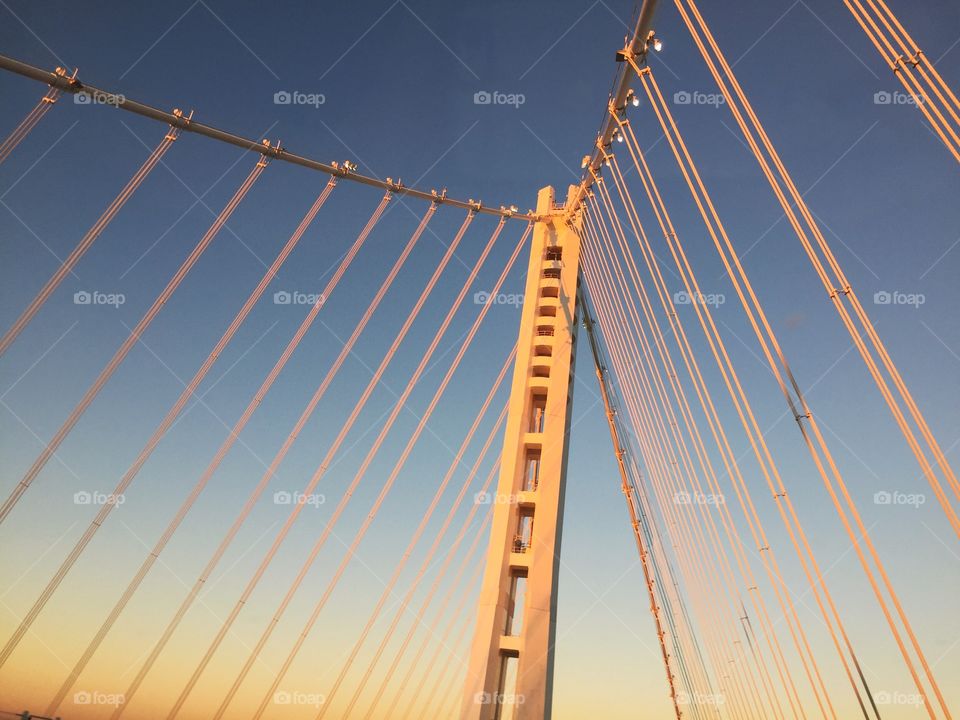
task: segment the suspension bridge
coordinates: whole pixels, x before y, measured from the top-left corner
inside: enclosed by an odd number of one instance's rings
[[[354,160],[323,161],[275,139],[242,136],[188,108],[164,109],[155,100],[96,85],[77,68],[46,68],[0,54],[0,70],[34,81],[31,96],[11,93],[4,98],[4,119],[14,108],[33,106],[0,143],[0,165],[47,142],[44,120],[57,113],[96,113],[103,104],[148,120],[154,131],[140,158],[104,154],[102,162],[130,167],[123,185],[39,286],[15,285],[3,297],[11,319],[0,338],[5,392],[0,399],[30,439],[4,466],[0,525],[17,530],[6,550],[22,574],[44,575],[26,595],[8,575],[0,653],[0,710],[13,718],[470,718],[475,720],[530,720],[561,715],[554,703],[564,519],[575,385],[586,386],[602,409],[610,445],[591,448],[613,470],[590,479],[617,490],[620,506],[605,510],[624,543],[635,549],[633,606],[658,669],[659,700],[633,699],[637,717],[707,718],[951,718],[960,686],[940,662],[958,639],[931,634],[911,592],[920,582],[956,609],[957,567],[934,579],[890,571],[889,546],[877,540],[866,504],[924,501],[947,531],[960,536],[960,480],[897,359],[906,350],[885,339],[827,230],[800,190],[707,20],[719,8],[673,0],[679,23],[669,34],[687,33],[722,99],[730,127],[782,212],[808,277],[805,301],[824,306],[891,429],[880,449],[896,447],[909,455],[924,493],[868,493],[857,481],[847,451],[865,438],[855,431],[840,437],[822,419],[810,398],[811,379],[796,367],[687,133],[670,78],[652,60],[665,44],[661,18],[666,3],[639,2],[623,44],[613,43],[614,80],[596,137],[585,138],[581,178],[509,205],[360,171]],[[57,419],[34,428],[2,399],[31,372],[43,373],[64,332],[56,309],[86,265],[118,249],[100,238],[136,204],[187,142],[241,150],[245,176],[168,268],[143,266],[151,296],[119,338],[93,329],[104,362],[79,361],[32,401]],[[852,22],[845,32],[862,32],[909,99],[917,132],[933,135],[946,163],[960,162],[960,100],[885,0],[842,0]],[[207,262],[273,176],[305,172],[313,191],[307,207],[274,209],[285,221],[260,223],[273,255],[240,282]],[[130,365],[181,353],[176,392],[154,395],[130,386]],[[305,254],[321,234],[333,246],[312,292],[298,292],[277,284],[291,265],[320,262]],[[194,283],[230,308],[210,323],[204,310],[179,315],[182,328],[156,328]],[[925,533],[914,516],[904,515],[905,554],[958,540]],[[389,564],[374,586],[352,580],[364,544]],[[190,422],[193,409],[227,385],[230,397],[205,431]],[[295,318],[262,343],[249,330],[265,307]],[[358,309],[348,331],[320,348],[314,340],[321,328],[333,334],[328,316]],[[824,537],[840,537],[857,575],[838,577]],[[228,371],[256,347],[255,382],[231,386]],[[74,305],[120,306],[123,294],[76,290]],[[708,247],[722,268],[723,300],[692,246]],[[134,543],[118,541],[134,506],[147,516]],[[749,330],[749,366],[727,316],[734,311]],[[792,420],[792,448],[782,448],[768,418]],[[118,426],[90,427],[90,414],[109,404]],[[51,536],[45,506],[63,507],[68,523]],[[654,157],[642,141],[652,131],[668,151]],[[117,562],[89,565],[90,551],[117,554]],[[5,239],[4,254],[15,273],[23,261]],[[255,434],[270,448],[254,453],[248,444]],[[350,213],[337,213],[338,199],[350,196]],[[511,303],[520,311],[505,317],[498,306]]]

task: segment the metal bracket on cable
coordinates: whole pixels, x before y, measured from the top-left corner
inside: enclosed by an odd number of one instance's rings
[[[184,115],[183,111],[178,108],[173,108],[172,113],[177,122],[170,124],[168,133],[165,137],[171,141],[176,140],[179,136],[180,130],[189,126],[194,112],[191,108],[189,115]]]

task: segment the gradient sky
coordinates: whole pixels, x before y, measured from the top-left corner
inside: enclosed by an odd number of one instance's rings
[[[574,183],[599,125],[632,2],[364,3],[253,2],[77,3],[0,2],[0,52],[42,67],[79,67],[81,79],[162,108],[194,109],[198,120],[251,137],[279,138],[290,150],[328,161],[350,159],[364,172],[495,204],[534,206],[539,187]],[[900,89],[841,1],[704,3],[701,10],[863,300],[883,291],[922,294],[921,306],[867,306],[954,467],[960,464],[960,324],[956,307],[960,252],[960,186],[956,165],[911,106],[874,104],[874,93]],[[678,104],[673,111],[866,519],[949,701],[960,704],[960,558],[951,532],[725,107]],[[320,174],[274,162],[100,396],[0,530],[4,582],[0,626],[7,638],[95,512],[73,502],[74,492],[111,489],[239,307],[326,181]],[[0,362],[0,492],[9,492],[256,161],[237,149],[185,133]],[[318,292],[381,197],[377,190],[341,182],[296,251],[202,386],[202,396],[165,439],[0,676],[0,710],[42,709],[304,316],[306,308],[271,303],[275,290]],[[555,703],[556,719],[670,717],[642,579],[584,342],[576,385],[560,584]],[[289,365],[75,690],[120,692],[253,487],[424,212],[424,203],[402,199],[391,206]],[[10,325],[163,135],[160,124],[109,108],[77,106],[64,97],[0,168],[0,327]],[[911,693],[911,686],[860,570],[766,369],[647,104],[630,113],[706,292],[731,293],[716,314],[811,538],[875,691]],[[444,207],[436,217],[321,406],[125,717],[151,718],[165,712],[286,515],[271,493],[301,488],[338,430],[463,217]],[[349,648],[516,337],[519,308],[495,306],[424,436],[283,687],[325,691]],[[323,483],[327,504],[306,511],[181,716],[206,718],[225,691],[356,468],[496,223],[478,218]],[[471,294],[490,287],[524,229],[517,221],[506,228],[456,321],[337,529],[348,543],[477,313]],[[340,558],[344,545],[331,540],[230,711],[237,719],[260,697]],[[960,78],[960,7],[945,0],[890,4],[954,88]],[[653,67],[664,93],[716,91],[672,4],[664,2],[655,27],[667,44]],[[832,653],[755,466],[749,468],[764,515],[845,718],[853,711]],[[12,129],[43,94],[37,83],[0,74],[0,136]],[[882,490],[927,493],[920,508],[875,506],[873,494]],[[125,294],[120,308],[74,305],[75,291]],[[278,91],[323,94],[320,107],[274,104]],[[478,91],[523,94],[520,107],[474,104]],[[502,391],[466,457],[472,462],[506,395]],[[73,706],[67,698],[64,719],[101,717],[105,708]],[[526,261],[522,253],[504,291],[522,292]],[[883,708],[884,718],[920,717],[917,706]],[[301,705],[283,717],[313,717],[316,709]],[[737,453],[749,452],[741,432],[733,432]],[[412,579],[422,548],[399,586]],[[728,401],[721,415],[737,428]],[[653,238],[653,215],[640,210]]]

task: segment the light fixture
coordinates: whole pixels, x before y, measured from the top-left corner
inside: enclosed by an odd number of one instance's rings
[[[589,164],[591,159],[590,155],[584,155],[582,159],[581,166],[581,168],[586,168]]]
[[[648,34],[646,41],[647,48],[652,47],[654,51],[659,53],[663,47],[663,43],[661,39],[657,37],[654,30],[651,30]]]
[[[616,141],[622,143],[624,140],[623,134],[618,130],[616,133]]]

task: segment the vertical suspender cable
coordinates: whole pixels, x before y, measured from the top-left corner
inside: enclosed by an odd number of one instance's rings
[[[335,186],[337,179],[331,178],[236,315],[212,350],[154,432],[143,449],[112,492],[113,498],[123,495],[137,474],[195,392],[206,375],[264,293],[270,283],[313,221]],[[185,510],[177,515],[172,526],[162,536],[145,560],[122,596],[92,639],[47,709],[46,714],[53,715],[66,695],[134,594],[186,514]],[[44,592],[47,599],[79,557],[114,506],[106,503]],[[189,498],[193,499],[200,493],[196,490]]]
[[[226,619],[221,623],[221,627],[175,702],[167,716],[171,720],[177,715],[237,618],[296,521],[305,505],[296,504],[278,533]],[[311,495],[332,461],[373,391],[379,383],[383,373],[402,341],[440,274],[435,272],[430,282],[365,389],[360,400],[339,432],[332,445],[302,492],[303,496]],[[475,213],[471,212],[460,229],[464,232]],[[444,257],[448,259],[458,242],[452,244]]]
[[[388,192],[381,200],[339,265],[318,299],[309,312],[223,442],[158,542],[154,549],[159,551],[167,543],[254,413],[318,315],[323,306],[384,213],[391,196]],[[235,520],[211,557],[124,694],[127,701],[116,708],[111,718],[116,720],[129,705],[130,698],[134,695],[210,576],[227,550],[271,478],[280,460],[276,459],[253,491]],[[400,256],[383,288],[384,293],[431,214],[431,207],[411,242]],[[321,387],[326,387],[340,365],[334,364]],[[345,347],[341,357],[350,350]],[[288,436],[288,442],[292,445],[293,438]]]
[[[332,531],[401,412],[444,335],[503,228],[505,220],[501,219],[422,358],[348,487],[287,593],[248,659],[227,696],[214,717],[219,720],[283,614]],[[464,356],[490,307],[489,303],[484,306],[467,335],[396,464],[384,483],[378,496],[353,539],[333,577],[316,605],[281,670],[282,673],[291,663],[333,591],[369,527],[376,517],[381,506]],[[525,234],[498,281],[494,294],[498,291],[526,238]]]
[[[267,163],[266,158],[262,156],[253,169],[180,267],[90,387],[51,440],[46,445],[33,464],[0,508],[0,524],[4,521],[18,501],[52,456],[120,364],[125,358],[224,225],[260,175]],[[0,655],[0,666],[8,657],[13,647],[9,644]]]
[[[16,147],[29,133],[49,110],[59,97],[62,92],[58,89],[52,86],[21,122],[0,145],[0,163],[3,163]]]
[[[158,146],[148,157],[81,240],[16,321],[0,340],[0,355],[4,354],[10,346],[68,274],[70,274],[83,255],[95,241],[160,160],[178,136],[179,129],[171,126]]]

